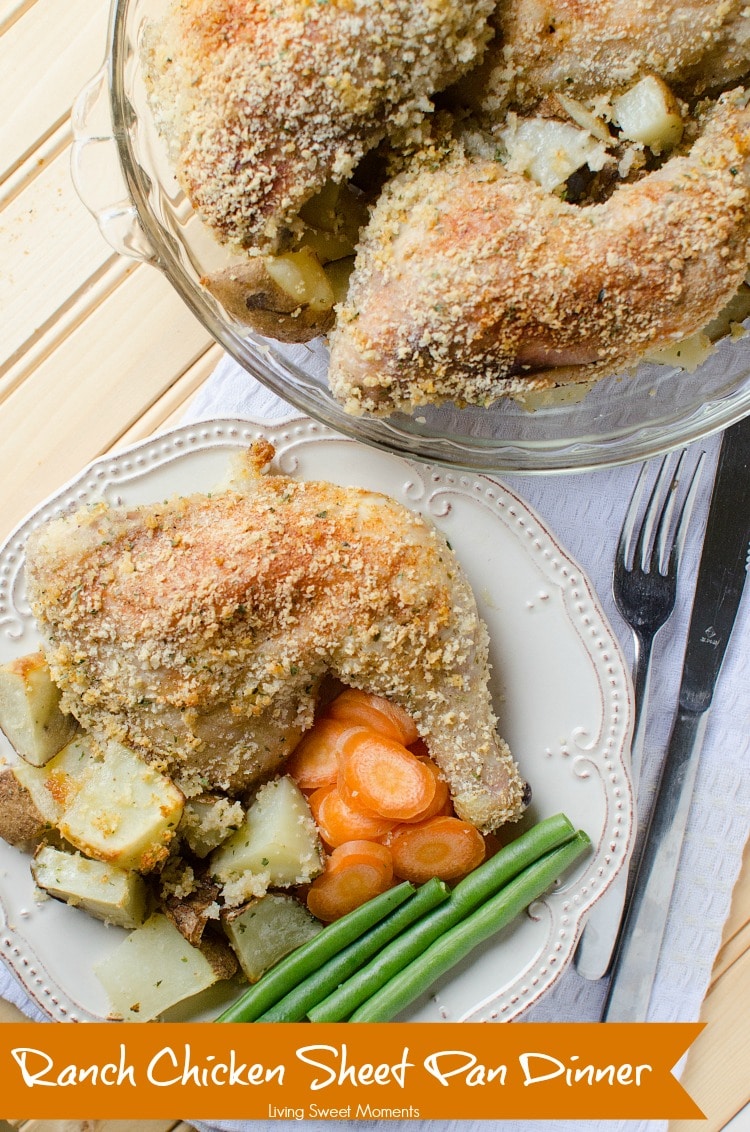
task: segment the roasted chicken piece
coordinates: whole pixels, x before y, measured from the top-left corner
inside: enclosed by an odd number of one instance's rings
[[[364,154],[389,132],[409,130],[431,109],[430,96],[453,81],[477,60],[491,33],[486,22],[495,0],[331,0],[327,4],[305,0],[173,0],[164,19],[146,28],[143,51],[146,79],[157,128],[169,142],[179,181],[199,214],[224,242],[272,251],[283,247],[302,205],[328,182],[348,179]]]
[[[750,14],[743,0],[573,0],[501,0],[496,13],[497,34],[483,63],[484,104],[496,110],[509,101],[526,105],[553,91],[582,99],[621,90],[644,75],[656,75],[690,95],[734,85],[750,68]]]
[[[723,95],[701,122],[702,132],[687,155],[674,157],[636,183],[619,186],[604,204],[573,206],[492,159],[470,155],[456,144],[442,162],[422,162],[393,181],[382,194],[361,243],[349,292],[331,339],[330,385],[349,412],[382,415],[428,403],[488,404],[500,397],[615,374],[638,364],[647,352],[662,349],[704,327],[738,291],[747,271],[750,230],[750,113],[744,91]]]
[[[488,688],[488,640],[469,585],[444,537],[429,523],[382,494],[261,473],[274,451],[263,441],[256,446],[230,489],[129,509],[97,505],[45,524],[28,542],[27,575],[30,603],[46,641],[45,650],[65,708],[95,735],[115,736],[167,771],[189,795],[214,787],[237,795],[272,775],[312,721],[320,681],[329,672],[346,684],[388,697],[409,711],[449,783],[457,812],[485,831],[521,815],[526,790],[505,743],[498,736]]]

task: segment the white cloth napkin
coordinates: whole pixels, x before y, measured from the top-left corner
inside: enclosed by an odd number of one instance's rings
[[[750,830],[750,596],[744,596],[711,712],[672,905],[649,1014],[652,1021],[693,1021],[698,1018],[742,859],[742,851]],[[611,595],[610,578],[616,540],[639,468],[629,467],[560,476],[501,477],[536,511],[591,580],[629,659],[633,657],[631,634],[618,615]],[[657,638],[645,759],[657,757],[665,749],[673,715],[701,539],[718,447],[716,436],[694,447],[706,451],[707,465],[688,538],[675,614]],[[225,357],[191,406],[187,420],[230,417],[276,420],[299,414]],[[606,988],[580,978],[571,967],[537,1006],[524,1016],[524,1021],[581,1021],[598,1019]],[[199,1129],[263,1132],[287,1132],[298,1123],[282,1121],[196,1123]],[[0,966],[0,993],[35,1019],[42,1018],[11,974]],[[585,1122],[597,1132],[663,1128],[663,1121],[619,1122]],[[568,1132],[569,1122],[498,1122],[498,1127],[514,1131],[535,1126]],[[481,1123],[437,1121],[429,1124],[437,1132],[480,1132]],[[344,1122],[372,1132],[387,1132],[394,1125],[378,1122]],[[409,1132],[425,1129],[425,1122],[403,1122]],[[326,1122],[308,1121],[306,1126],[327,1127]]]

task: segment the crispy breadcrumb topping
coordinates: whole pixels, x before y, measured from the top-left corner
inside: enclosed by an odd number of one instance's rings
[[[692,95],[727,87],[745,75],[750,64],[750,12],[744,0],[680,0],[668,4],[661,0],[546,0],[515,0],[498,6],[495,19],[499,28],[485,64],[489,72],[483,93],[486,108],[496,114],[511,102],[517,106],[530,105],[552,90],[589,98],[625,88],[641,76],[654,74]]]
[[[118,738],[167,771],[189,796],[216,788],[237,795],[272,775],[312,721],[320,680],[330,672],[346,684],[386,696],[409,711],[450,783],[457,811],[482,828],[492,828],[522,812],[523,785],[505,744],[498,737],[488,689],[488,641],[469,585],[444,537],[424,519],[381,494],[256,472],[269,453],[266,445],[244,471],[244,490],[189,496],[131,509],[97,505],[48,524],[30,539],[27,555],[28,586],[33,612],[46,639],[46,654],[64,706],[94,735]]]
[[[601,0],[515,0],[497,6],[492,0],[327,0],[173,0],[164,21],[147,29],[143,42],[146,77],[158,129],[169,141],[180,181],[197,210],[224,243],[253,264],[206,276],[204,283],[239,322],[285,341],[305,341],[332,328],[329,385],[347,412],[381,415],[444,401],[475,405],[622,372],[702,329],[736,293],[747,267],[747,115],[719,97],[750,70],[750,11],[743,0]],[[364,226],[354,270],[335,297],[321,263],[321,286],[331,291],[324,317],[282,290],[281,299],[265,282],[257,251],[279,253],[310,237],[300,208],[326,184],[362,176],[362,158],[378,146],[372,219]],[[644,132],[631,134],[617,118],[617,105],[641,80],[662,85],[673,134],[661,135],[643,105]],[[709,123],[693,155],[686,152],[703,122]],[[666,159],[685,131],[684,153]],[[705,97],[718,112],[706,115]]]
[[[328,0],[327,4],[306,0],[175,0],[163,22],[146,28],[144,58],[151,103],[159,131],[169,140],[179,179],[199,213],[223,240],[244,246],[278,247],[303,204],[330,179],[347,180],[365,153],[388,132],[406,131],[432,110],[431,95],[453,81],[477,59],[491,34],[487,21],[494,0]]]
[[[333,334],[329,381],[349,412],[380,414],[446,400],[487,404],[501,396],[575,379],[592,378],[634,367],[647,349],[670,344],[709,322],[736,293],[747,271],[747,242],[750,235],[750,114],[743,93],[723,97],[707,114],[701,135],[686,156],[676,157],[648,177],[620,188],[603,204],[576,207],[507,171],[500,163],[468,155],[458,143],[443,157],[394,179],[380,197],[361,245],[350,291]]]

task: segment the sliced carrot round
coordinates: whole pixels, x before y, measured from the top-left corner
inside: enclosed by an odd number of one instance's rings
[[[313,881],[307,894],[307,905],[310,912],[319,919],[325,922],[331,922],[340,918],[390,887],[390,882],[386,881],[382,868],[376,863],[366,863],[360,862],[351,864],[336,871],[327,870]]]
[[[385,698],[356,689],[347,689],[328,705],[327,713],[331,718],[368,727],[380,734],[408,746],[419,738],[418,733],[413,720],[404,709]]]
[[[421,763],[428,768],[435,778],[436,789],[434,797],[425,809],[409,821],[414,822],[421,822],[438,815],[449,815],[453,813],[448,784],[441,776],[440,771],[436,764],[429,758],[418,756]]]
[[[317,720],[311,729],[304,734],[285,764],[285,772],[296,781],[301,790],[313,790],[336,783],[338,771],[338,755],[341,749],[342,740],[352,729],[352,725],[324,717]]]
[[[350,805],[335,785],[316,790],[308,799],[315,821],[321,836],[328,846],[335,847],[356,839],[377,840],[391,831],[396,823],[392,820]]]
[[[399,821],[408,820],[425,810],[433,800],[436,790],[436,778],[427,767],[401,744],[374,733],[363,730],[348,735],[343,743],[339,766],[338,786],[345,800],[385,817]]]
[[[453,881],[465,875],[481,863],[485,855],[485,844],[481,834],[474,826],[455,817],[438,816],[414,826],[403,826],[390,837],[388,843],[392,854],[394,873],[398,878],[421,884],[435,876],[446,881]]]
[[[366,864],[381,868],[384,878],[390,886],[393,880],[393,859],[390,849],[382,843],[361,839],[349,841],[334,849],[327,863],[326,867],[332,872],[338,872],[355,864]]]

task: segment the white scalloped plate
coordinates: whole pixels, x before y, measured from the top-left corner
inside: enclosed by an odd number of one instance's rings
[[[305,418],[285,422],[215,421],[179,429],[94,463],[27,518],[0,550],[0,663],[34,649],[39,639],[24,596],[24,545],[29,532],[51,516],[99,499],[137,505],[175,494],[209,490],[223,476],[229,453],[263,435],[277,445],[276,469],[292,475],[382,491],[432,519],[447,535],[469,577],[491,637],[494,700],[501,728],[533,789],[534,799],[525,822],[562,810],[591,836],[594,851],[551,892],[456,971],[409,1013],[408,1020],[510,1020],[519,1016],[552,985],[571,957],[585,914],[623,864],[633,825],[632,797],[626,764],[632,699],[629,680],[619,647],[588,581],[536,516],[505,486],[481,475],[459,473],[412,463],[335,434]],[[117,945],[123,933],[57,901],[35,902],[28,857],[0,842],[0,952],[36,1002],[53,1020],[105,1020],[108,1004],[91,968],[96,960]],[[224,999],[238,992],[231,987],[199,997],[169,1015],[174,1021],[212,1018]],[[14,757],[6,743],[2,756]]]

